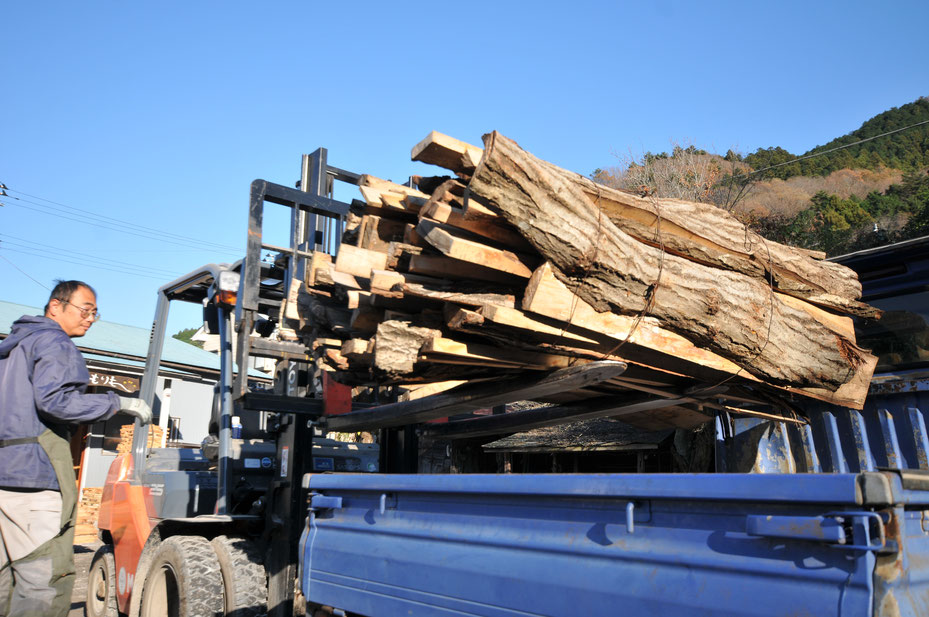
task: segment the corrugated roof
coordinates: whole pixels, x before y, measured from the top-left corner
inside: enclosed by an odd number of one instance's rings
[[[138,357],[144,361],[147,355],[150,335],[149,330],[131,326],[104,321],[100,321],[95,323],[85,336],[75,339],[74,342],[80,347],[102,352]],[[168,336],[165,340],[162,356],[162,362],[170,362],[193,367],[220,370],[219,356]],[[40,308],[0,301],[0,334],[5,335],[9,334],[13,323],[23,315],[41,315],[45,312]],[[137,362],[117,358],[107,357],[107,361],[135,366]],[[264,373],[249,372],[258,376],[264,376]]]

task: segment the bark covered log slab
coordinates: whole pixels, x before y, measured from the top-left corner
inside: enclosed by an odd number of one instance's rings
[[[708,204],[675,199],[648,199],[592,181],[588,178],[539,160],[554,173],[563,175],[581,188],[618,227],[642,242],[656,244],[660,233],[661,242],[666,250],[692,260],[757,276],[771,276],[776,287],[782,291],[836,311],[869,318],[879,317],[880,311],[857,300],[861,295],[861,286],[853,270],[836,263],[823,261],[824,254],[781,244],[767,240],[749,230],[727,211]],[[467,146],[475,151],[480,151],[476,146]]]
[[[779,300],[764,280],[693,262],[638,241],[617,227],[588,197],[581,186],[518,147],[516,143],[495,132],[485,137],[485,154],[471,181],[470,190],[499,210],[556,268],[556,274],[597,310],[636,314],[646,310],[666,327],[727,358],[762,380],[775,384],[798,387],[821,387],[834,391],[873,365],[870,355],[807,314]]]

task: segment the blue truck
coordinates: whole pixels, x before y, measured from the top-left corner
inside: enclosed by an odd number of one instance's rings
[[[258,179],[251,186],[248,249],[241,262],[206,266],[161,288],[141,396],[154,403],[154,384],[169,304],[176,300],[204,304],[205,319],[221,341],[221,373],[214,408],[216,439],[208,449],[168,453],[147,447],[145,427],[136,426],[132,455],[113,464],[99,523],[104,544],[91,566],[88,615],[274,615],[445,616],[694,615],[929,616],[929,436],[923,411],[929,407],[929,237],[837,258],[860,274],[865,301],[886,311],[883,320],[857,324],[860,345],[874,349],[880,361],[863,411],[804,401],[797,417],[776,418],[717,409],[705,430],[708,467],[698,472],[616,473],[422,473],[422,443],[429,434],[448,436],[455,430],[423,421],[596,384],[623,373],[622,362],[597,362],[491,386],[480,384],[412,401],[357,405],[339,416],[331,413],[338,396],[314,397],[307,377],[312,358],[301,344],[265,338],[262,317],[280,309],[292,278],[303,279],[313,249],[334,252],[349,205],[332,198],[332,182],[358,183],[360,176],[328,165],[324,148],[305,158],[299,191]],[[289,247],[274,246],[261,238],[264,205],[280,204],[293,212]],[[317,448],[325,431],[379,433],[376,457],[345,447]],[[256,355],[280,359],[274,392],[249,387],[247,371],[236,371]],[[661,408],[660,399],[628,403],[616,413]],[[478,418],[485,433],[518,431],[499,428],[500,417]],[[452,451],[456,440],[433,440]],[[233,438],[232,415],[243,419]],[[267,250],[277,254],[272,262],[260,258]]]
[[[859,340],[881,352],[879,369],[862,412],[820,405],[807,410],[809,423],[793,424],[719,414],[716,419],[717,473],[689,474],[313,475],[305,479],[311,512],[301,541],[302,589],[309,601],[364,615],[895,615],[929,615],[929,439],[925,418],[929,373],[919,343],[929,334],[929,237],[839,258],[861,274],[867,302],[886,310],[884,323],[861,323]]]

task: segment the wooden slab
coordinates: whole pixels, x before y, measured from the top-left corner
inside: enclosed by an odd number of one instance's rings
[[[519,400],[531,400],[536,397],[579,388],[602,382],[622,373],[626,365],[616,362],[598,362],[543,373],[522,375],[514,379],[480,383],[411,401],[396,403],[325,418],[327,430],[349,432],[357,430],[371,430],[413,424]]]
[[[386,269],[388,254],[343,244],[339,249],[335,264],[336,271],[367,279],[373,269],[382,270]]]
[[[411,255],[408,267],[409,272],[456,280],[476,280],[504,284],[517,284],[526,279],[505,272],[469,262],[444,256],[424,255]]]
[[[429,135],[413,147],[411,153],[411,159],[445,168],[458,173],[469,173],[474,170],[482,155],[482,149],[471,145],[433,130]]]
[[[423,239],[448,257],[475,264],[524,278],[529,278],[532,273],[532,268],[536,265],[537,259],[531,256],[521,255],[511,251],[499,249],[468,239],[455,235],[452,230],[427,219],[421,219],[417,227],[417,231]]]

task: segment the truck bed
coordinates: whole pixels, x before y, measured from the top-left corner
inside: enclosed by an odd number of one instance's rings
[[[389,475],[311,474],[304,479],[311,496],[310,515],[301,542],[301,585],[307,601],[373,617],[401,615],[484,616],[571,615],[929,615],[929,563],[908,557],[929,554],[929,528],[923,511],[929,507],[929,483],[921,472],[843,474],[465,475]]]

